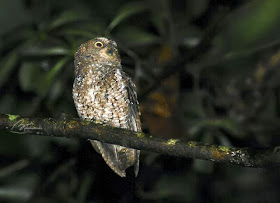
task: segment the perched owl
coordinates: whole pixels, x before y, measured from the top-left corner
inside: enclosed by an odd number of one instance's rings
[[[79,117],[86,120],[97,120],[109,125],[116,127],[129,129],[135,131],[141,131],[140,115],[138,107],[137,94],[136,96],[135,86],[130,77],[123,72],[120,57],[117,49],[117,45],[114,41],[101,37],[99,37],[86,42],[80,46],[75,54],[75,80],[73,86],[73,98]],[[113,171],[122,177],[126,176],[125,170],[130,166],[134,165],[135,176],[137,176],[139,168],[139,159],[140,151],[138,150],[92,140],[91,143],[95,150],[100,153],[105,161]]]

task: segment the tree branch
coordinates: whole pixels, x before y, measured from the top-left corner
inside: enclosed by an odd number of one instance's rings
[[[167,140],[156,138],[148,134],[107,126],[96,121],[94,122],[82,121],[78,119],[69,119],[65,118],[61,119],[45,118],[21,118],[20,116],[7,114],[0,114],[0,136],[6,134],[32,135],[74,138],[97,140],[108,143],[121,145],[127,147],[150,151],[175,156],[201,159],[208,160],[215,162],[231,164],[249,167],[255,167],[276,166],[280,164],[280,146],[262,149],[250,148],[239,148],[223,146],[212,145],[191,141],[184,141],[177,139],[169,139]]]

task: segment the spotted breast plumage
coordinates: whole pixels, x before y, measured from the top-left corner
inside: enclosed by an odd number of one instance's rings
[[[75,54],[75,79],[73,87],[73,98],[79,117],[85,120],[97,120],[109,125],[116,127],[129,129],[135,131],[141,131],[140,115],[138,107],[137,94],[136,96],[135,86],[130,77],[123,72],[120,59],[117,48],[117,44],[113,41],[103,37],[99,37],[86,42],[80,46]],[[126,176],[125,170],[130,166],[134,165],[135,176],[137,176],[139,168],[139,159],[140,151],[138,150],[92,140],[91,143],[95,150],[100,153],[107,164],[113,171],[122,177]]]

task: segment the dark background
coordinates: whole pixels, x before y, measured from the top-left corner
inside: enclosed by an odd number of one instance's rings
[[[27,117],[53,117],[58,118],[65,114],[71,117],[77,117],[72,98],[73,70],[73,54],[81,43],[97,36],[104,36],[114,39],[118,44],[124,70],[131,76],[136,84],[139,97],[143,130],[157,137],[199,141],[207,143],[241,147],[266,147],[279,145],[280,115],[280,0],[261,1],[255,0],[156,0],[152,1],[104,0],[100,1],[84,0],[57,1],[51,0],[1,0],[0,5],[0,113],[18,114]],[[177,202],[280,202],[279,184],[280,180],[279,168],[254,169],[214,163],[207,161],[179,158],[142,151],[139,176],[134,179],[132,168],[128,169],[128,178],[121,178],[114,174],[87,141],[47,137],[6,135],[0,134],[0,202]]]

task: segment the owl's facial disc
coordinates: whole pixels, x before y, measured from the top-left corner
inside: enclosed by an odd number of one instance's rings
[[[116,42],[113,41],[103,37],[99,37],[88,41],[81,45],[75,55],[75,59],[77,63],[81,61],[88,63],[99,63],[103,65],[115,65],[119,66],[121,62],[120,57],[118,53],[117,46]]]

